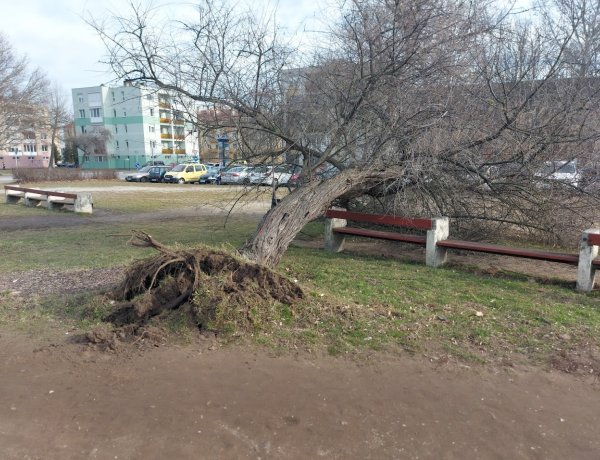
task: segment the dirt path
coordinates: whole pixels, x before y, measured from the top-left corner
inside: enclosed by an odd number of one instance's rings
[[[81,345],[67,344],[37,348],[29,338],[0,329],[0,456],[4,459],[238,459],[381,458],[434,459],[600,459],[600,395],[598,385],[591,380],[533,370],[503,370],[496,373],[453,366],[437,368],[423,359],[375,357],[365,363],[318,357],[271,357],[260,351],[235,349],[210,351],[205,347],[178,348],[165,346],[134,355],[106,354]]]

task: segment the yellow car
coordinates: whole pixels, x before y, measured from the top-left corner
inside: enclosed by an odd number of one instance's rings
[[[167,173],[164,175],[164,182],[169,183],[177,183],[181,184],[199,182],[201,176],[208,172],[207,168],[204,164],[196,163],[187,163],[177,165]]]

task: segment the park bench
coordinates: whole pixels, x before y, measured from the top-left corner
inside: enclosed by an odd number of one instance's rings
[[[27,206],[33,207],[42,206],[48,209],[62,209],[82,213],[93,213],[93,202],[91,193],[87,192],[73,193],[69,193],[28,188],[10,185],[5,185],[5,202],[9,204],[17,204],[22,201]]]
[[[345,235],[359,236],[415,244],[426,247],[426,266],[439,267],[445,263],[448,249],[488,253],[568,264],[578,266],[577,279],[577,289],[583,291],[592,291],[594,283],[595,270],[600,268],[600,260],[597,256],[600,243],[600,229],[590,229],[583,232],[580,242],[580,254],[570,254],[498,245],[494,244],[449,239],[449,221],[447,217],[431,218],[411,218],[350,212],[343,210],[331,209],[326,212],[325,249],[335,252],[342,251]],[[359,222],[416,229],[427,230],[427,235],[404,234],[393,231],[348,227],[347,221]]]

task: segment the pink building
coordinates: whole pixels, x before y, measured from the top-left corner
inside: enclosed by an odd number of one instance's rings
[[[48,167],[51,150],[51,141],[50,136],[47,130],[39,129],[28,129],[18,134],[4,149],[0,149],[0,169],[28,168],[41,168]]]

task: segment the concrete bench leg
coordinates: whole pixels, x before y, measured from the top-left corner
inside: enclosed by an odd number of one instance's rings
[[[589,292],[594,288],[595,274],[595,268],[592,264],[593,259],[598,256],[598,246],[588,245],[588,234],[600,234],[600,229],[588,229],[582,233],[580,241],[580,247],[576,290],[584,292]]]
[[[437,246],[437,242],[448,238],[449,232],[449,217],[432,218],[432,229],[427,232],[426,247],[426,265],[432,267],[436,268],[443,265],[445,263],[447,254],[447,248],[439,247]]]
[[[22,197],[21,196],[5,194],[5,202],[8,204],[18,204],[20,200]]]
[[[333,233],[333,228],[344,227],[347,225],[347,220],[343,219],[335,218],[330,219],[326,219],[325,230],[325,250],[332,252],[341,252],[343,249],[344,235]]]
[[[78,213],[93,213],[93,201],[91,193],[87,192],[81,192],[77,194],[77,198],[74,204],[74,211]]]

